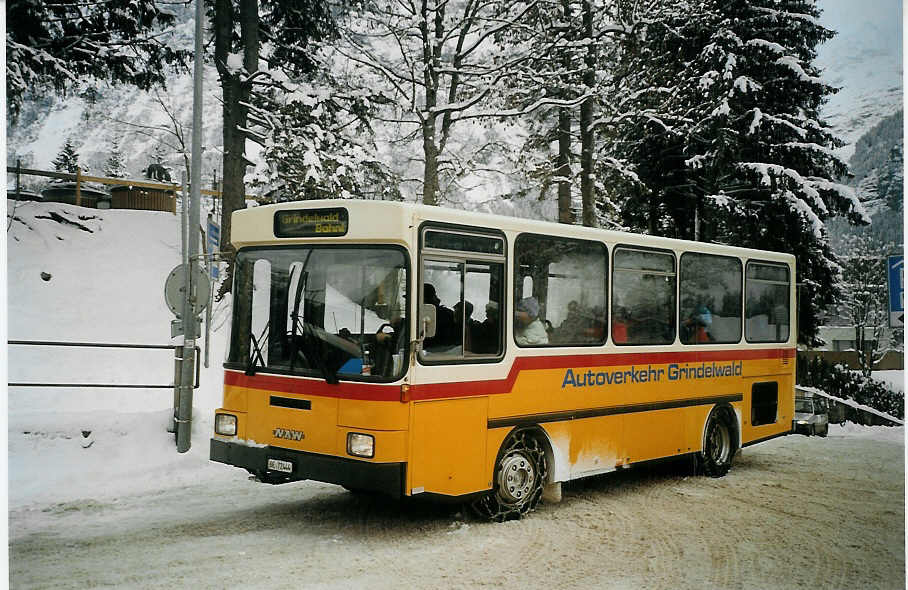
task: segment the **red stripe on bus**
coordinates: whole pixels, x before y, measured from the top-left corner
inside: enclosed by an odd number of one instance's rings
[[[387,385],[360,383],[343,382],[333,385],[321,379],[260,374],[249,376],[239,371],[225,370],[224,385],[251,388],[284,393],[369,401],[400,401],[400,385]]]
[[[556,356],[528,356],[515,359],[507,376],[503,379],[410,385],[408,396],[411,401],[504,394],[512,391],[520,371],[596,367],[619,366],[740,360],[791,359],[797,355],[794,348],[763,349],[643,353],[594,354]],[[366,401],[400,401],[400,384],[392,385],[346,382],[331,385],[321,379],[260,374],[249,376],[240,371],[225,370],[225,385],[251,388],[286,393]]]

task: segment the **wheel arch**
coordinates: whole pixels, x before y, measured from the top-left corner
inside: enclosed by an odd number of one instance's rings
[[[723,416],[732,429],[732,441],[735,445],[734,451],[741,449],[743,444],[742,433],[742,419],[739,411],[733,407],[730,403],[724,402],[713,406],[703,422],[701,429],[701,439],[700,450],[704,449],[706,445],[707,428],[711,417],[717,413]]]
[[[498,464],[509,438],[513,435],[520,432],[529,432],[542,443],[547,469],[545,483],[549,484],[554,482],[567,480],[570,468],[567,458],[567,449],[562,449],[560,445],[554,441],[549,432],[542,425],[538,424],[516,426],[509,430],[507,434],[503,437],[496,454],[493,467]]]

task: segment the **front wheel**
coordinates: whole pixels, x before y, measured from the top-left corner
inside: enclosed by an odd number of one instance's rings
[[[496,464],[492,490],[474,503],[473,507],[481,517],[497,522],[520,518],[534,509],[540,500],[544,483],[547,476],[547,464],[542,444],[530,431],[520,431],[510,435],[503,446]]]
[[[711,412],[706,424],[705,433],[704,448],[699,454],[699,461],[703,472],[707,475],[713,477],[722,477],[729,471],[736,449],[736,443],[734,439],[734,430],[726,412],[719,410]]]

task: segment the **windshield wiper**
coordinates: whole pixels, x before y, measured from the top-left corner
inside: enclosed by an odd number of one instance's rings
[[[255,336],[250,330],[250,338],[253,349],[250,354],[246,366],[245,375],[252,376],[256,373],[257,367],[264,368],[265,366],[264,356],[260,342],[262,342],[266,339],[270,324],[270,321],[264,328],[262,333],[257,340]],[[256,359],[258,360],[258,364],[256,363]]]
[[[319,368],[326,382],[333,385],[339,383],[336,372],[329,370],[324,358],[324,341],[317,335],[316,331],[311,324],[303,322],[304,332],[312,350],[316,366]]]

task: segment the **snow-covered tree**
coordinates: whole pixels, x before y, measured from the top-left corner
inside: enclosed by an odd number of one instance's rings
[[[869,231],[853,232],[844,238],[843,249],[847,254],[841,256],[842,267],[841,284],[842,296],[838,305],[838,315],[855,329],[855,346],[862,371],[868,378],[875,363],[879,361],[889,348],[882,346],[888,331],[889,315],[888,311],[887,256],[895,250],[895,245],[881,242]]]
[[[214,34],[214,61],[218,71],[222,93],[223,139],[223,168],[221,252],[231,252],[230,223],[232,211],[246,207],[244,177],[250,162],[246,154],[246,139],[265,144],[268,136],[259,130],[269,128],[269,114],[266,106],[255,106],[269,101],[268,92],[285,92],[293,79],[300,79],[317,69],[314,53],[314,42],[334,34],[334,24],[331,6],[320,0],[214,0],[214,9],[210,13]]]
[[[835,300],[838,265],[828,243],[825,220],[840,214],[857,223],[869,222],[852,189],[835,181],[847,173],[847,165],[832,151],[841,144],[820,117],[820,106],[835,89],[823,82],[813,62],[818,44],[834,35],[818,23],[819,11],[814,0],[692,0],[686,3],[696,10],[699,18],[654,23],[637,42],[653,61],[653,68],[638,75],[629,129],[623,135],[632,147],[625,155],[634,161],[643,189],[623,205],[629,225],[643,227],[654,233],[790,252],[797,256],[801,303],[799,320],[800,340],[811,343],[817,334],[816,312]]]
[[[75,174],[80,166],[79,159],[79,155],[71,139],[67,138],[61,150],[52,162],[54,166],[55,171],[60,172],[65,172]]]
[[[122,152],[119,139],[116,138],[112,141],[108,157],[104,165],[104,176],[112,178],[125,178],[130,175],[126,167],[124,154]]]
[[[341,29],[343,42],[336,49],[354,68],[350,77],[381,94],[389,105],[389,113],[383,118],[399,128],[397,140],[411,139],[421,143],[420,178],[422,202],[434,205],[442,200],[442,176],[454,179],[458,168],[450,151],[451,144],[458,141],[454,131],[462,122],[481,120],[488,122],[505,112],[493,100],[499,89],[512,83],[516,65],[528,59],[530,48],[524,51],[517,49],[502,54],[498,40],[509,28],[522,21],[536,3],[513,0],[491,3],[474,0],[454,0],[437,3],[424,0],[414,3],[380,0],[366,3],[345,20]]]
[[[855,177],[853,183],[859,197],[869,212],[876,212],[886,207],[894,212],[901,212],[903,207],[903,183],[904,177],[903,112],[899,111],[883,120],[865,133],[855,144],[855,151],[849,163]]]
[[[26,92],[50,89],[60,92],[86,80],[131,84],[143,89],[164,84],[167,66],[182,66],[187,61],[187,52],[171,48],[166,30],[174,21],[174,15],[162,11],[154,0],[106,0],[102,2],[87,2],[79,0],[57,0],[50,2],[39,0],[10,0],[6,5],[6,88],[9,114],[15,120]]]
[[[369,95],[341,94],[329,94],[314,86],[307,92],[299,90],[271,116],[274,126],[269,133],[263,155],[267,174],[256,173],[256,179],[275,201],[284,201],[323,198],[364,198],[386,200],[400,200],[399,179],[376,157],[369,120],[371,109]]]

